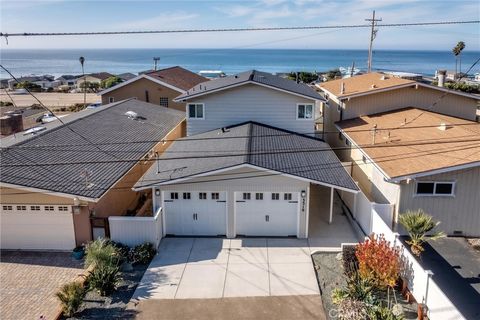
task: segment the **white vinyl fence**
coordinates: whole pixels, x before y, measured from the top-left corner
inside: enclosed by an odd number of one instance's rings
[[[157,248],[163,235],[162,232],[162,208],[159,208],[153,217],[113,216],[109,217],[110,237],[114,241],[123,243],[131,247],[146,242],[150,242]]]
[[[393,206],[389,204],[379,204],[369,201],[367,197],[361,192],[354,195],[350,193],[342,192],[341,196],[343,201],[349,208],[355,220],[366,235],[373,233],[378,235],[383,234],[386,240],[396,246],[400,247],[402,253],[405,270],[405,276],[409,283],[408,287],[418,303],[424,303],[428,307],[429,319],[437,320],[461,320],[465,318],[442,291],[432,278],[432,274],[430,270],[425,270],[419,263],[416,258],[412,255],[398,238],[398,234],[392,231],[393,213]]]

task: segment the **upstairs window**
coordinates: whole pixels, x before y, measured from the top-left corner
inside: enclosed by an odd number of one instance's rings
[[[204,119],[204,104],[188,104],[188,118],[193,119]]]
[[[169,104],[168,97],[160,97],[160,106],[162,106],[168,108],[168,102]]]
[[[297,104],[297,119],[312,119],[313,117],[313,104]]]
[[[417,182],[416,187],[416,195],[421,196],[454,196],[454,182]]]

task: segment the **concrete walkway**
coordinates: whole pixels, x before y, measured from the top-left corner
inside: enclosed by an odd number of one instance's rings
[[[307,241],[296,239],[262,239],[258,238],[238,239],[204,238],[163,238],[159,248],[159,252],[150,265],[132,298],[133,301],[149,299],[197,299],[235,297],[308,295],[319,295],[319,290]]]

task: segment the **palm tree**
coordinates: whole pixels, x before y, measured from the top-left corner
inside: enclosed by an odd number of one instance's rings
[[[452,49],[453,54],[454,54],[456,61],[455,73],[456,75],[458,71],[459,72],[461,73],[461,54],[465,47],[466,46],[464,42],[463,41],[459,41],[456,46]],[[458,64],[460,66],[459,71],[457,68]]]
[[[406,241],[411,247],[412,252],[418,257],[424,251],[423,244],[427,239],[426,234],[433,230],[437,226],[441,223],[439,222],[435,222],[431,216],[420,209],[415,211],[408,211],[404,213],[399,216],[399,221],[403,226],[409,234],[410,240]],[[435,240],[445,235],[441,232],[435,232],[428,237],[428,240]]]

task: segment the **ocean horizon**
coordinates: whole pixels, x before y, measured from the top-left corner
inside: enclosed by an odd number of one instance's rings
[[[0,53],[0,59],[3,66],[8,69],[16,76],[49,74],[57,77],[63,74],[81,74],[81,66],[77,59],[81,56],[85,57],[85,73],[90,73],[104,71],[116,74],[128,72],[135,73],[153,68],[153,57],[161,57],[157,68],[162,68],[179,65],[195,72],[203,70],[221,70],[228,74],[254,69],[275,73],[280,72],[303,71],[326,71],[340,67],[349,67],[354,63],[356,67],[365,70],[367,66],[368,51],[360,49],[150,49],[146,48],[138,49],[9,49],[1,48]],[[373,69],[380,71],[390,71],[411,72],[431,76],[435,74],[435,70],[442,69],[455,70],[455,59],[451,51],[417,50],[374,50],[373,59]],[[462,70],[466,71],[470,66],[480,55],[479,51],[464,51],[462,55]],[[0,78],[8,78],[8,74],[1,70]],[[479,72],[480,68],[476,67],[471,73]]]

